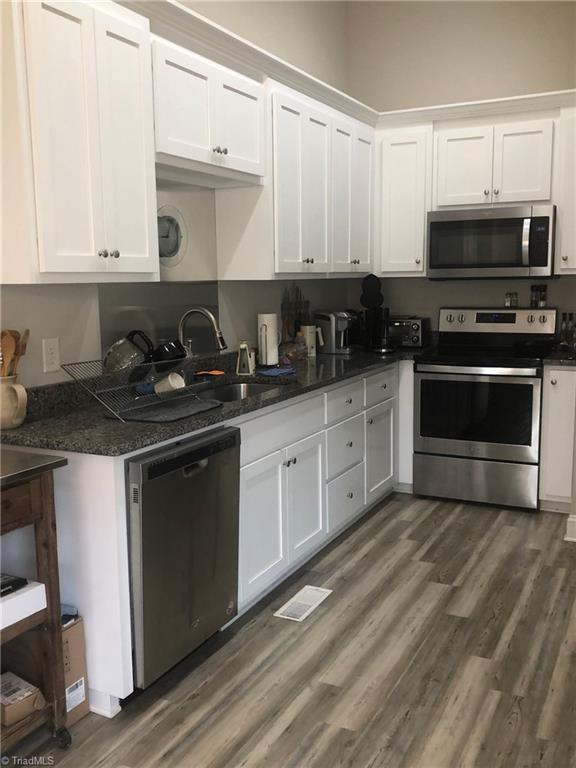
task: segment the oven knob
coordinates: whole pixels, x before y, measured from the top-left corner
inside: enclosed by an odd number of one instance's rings
[[[532,314],[531,314],[527,316],[527,321],[529,324],[533,324],[535,321],[535,316]]]
[[[546,315],[542,315],[539,317],[539,321],[541,324],[545,324],[547,320],[547,316]]]
[[[417,331],[419,330],[419,325],[417,323],[413,323],[411,326],[412,330],[416,332]]]
[[[412,338],[412,343],[414,344],[418,344],[420,340],[419,336],[415,335]]]
[[[446,319],[448,323],[452,323],[454,321],[454,317],[452,314],[448,314],[446,317]]]
[[[465,322],[466,318],[467,317],[463,314],[460,314],[458,317],[458,322],[462,324],[463,323]]]

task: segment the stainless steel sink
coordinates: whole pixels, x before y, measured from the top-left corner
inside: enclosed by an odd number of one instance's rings
[[[202,399],[214,399],[223,402],[228,402],[241,400],[256,395],[277,390],[278,386],[256,383],[237,383],[233,384],[222,385],[198,392],[197,396]]]

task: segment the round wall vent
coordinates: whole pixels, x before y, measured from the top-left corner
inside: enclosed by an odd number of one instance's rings
[[[159,251],[162,267],[174,267],[181,263],[185,255],[188,241],[186,228],[184,220],[179,210],[172,206],[168,205],[164,205],[158,209],[158,225]]]

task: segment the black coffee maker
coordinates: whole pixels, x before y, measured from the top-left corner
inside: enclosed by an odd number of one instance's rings
[[[375,274],[369,274],[362,280],[362,293],[360,299],[361,305],[365,308],[363,313],[365,346],[367,350],[377,354],[389,354],[395,351],[391,343],[389,333],[389,309],[383,307],[384,299],[381,289],[381,281]]]

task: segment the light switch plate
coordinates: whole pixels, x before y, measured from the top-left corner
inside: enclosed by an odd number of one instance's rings
[[[44,373],[57,372],[60,370],[60,361],[59,338],[42,339],[43,367]]]

